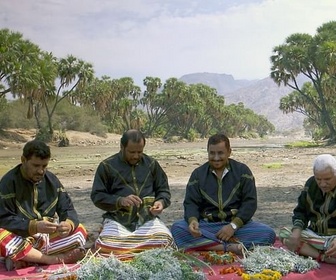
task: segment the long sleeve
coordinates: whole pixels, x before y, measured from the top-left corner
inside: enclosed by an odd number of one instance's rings
[[[72,221],[73,224],[76,229],[79,224],[79,221],[77,212],[74,207],[73,203],[69,195],[66,191],[61,183],[59,182],[58,202],[56,207],[56,211],[59,217],[59,221],[64,221],[68,220]]]
[[[17,167],[8,173],[4,175],[0,182],[0,227],[5,229],[9,231],[24,237],[29,236],[28,230],[30,221],[33,217],[29,218],[21,215],[18,215],[16,205],[16,194],[15,189],[19,186],[17,186],[20,181],[12,179],[18,175],[20,171],[18,167]],[[29,185],[24,187],[29,188]]]
[[[144,203],[139,207],[134,206],[126,207],[119,206],[118,202],[122,197],[126,197],[130,195],[136,195],[142,200],[146,197],[154,197],[155,200],[162,200],[165,208],[170,205],[170,193],[167,176],[157,161],[150,157],[144,154],[141,159],[137,164],[133,165],[128,164],[123,158],[121,152],[104,160],[99,164],[95,174],[91,194],[91,199],[95,206],[105,211],[103,217],[113,219],[130,228],[134,228],[134,224],[138,223],[139,217],[141,217],[141,221],[145,221],[153,218],[149,212],[144,209]]]
[[[296,207],[294,208],[293,213],[292,220],[293,224],[293,228],[298,228],[303,229],[307,228],[309,222],[313,222],[315,224],[318,219],[324,219],[325,215],[328,215],[328,211],[325,213],[321,212],[322,206],[325,202],[321,191],[318,187],[316,183],[315,179],[312,175],[306,182],[305,185],[298,198]],[[331,205],[332,209],[336,209]],[[331,214],[333,211],[330,211]]]
[[[34,183],[24,178],[20,171],[20,165],[5,174],[0,183],[0,198],[1,202],[0,213],[0,227],[24,237],[29,236],[29,223],[33,220],[41,220],[46,217],[53,217],[57,213],[61,221],[70,220],[76,228],[79,222],[77,213],[69,196],[63,186],[55,175],[48,171],[40,182]]]
[[[257,208],[257,194],[254,176],[249,168],[245,164],[240,164],[238,169],[233,168],[230,172],[237,173],[233,176],[238,179],[240,177],[239,183],[241,190],[241,199],[239,204],[238,200],[237,202],[239,206],[237,207],[238,211],[236,217],[240,219],[244,224],[250,220],[256,212]],[[237,191],[238,194],[240,191]],[[225,182],[224,185],[225,188]]]
[[[257,195],[254,177],[251,171],[246,165],[231,159],[227,168],[227,172],[223,178],[218,178],[212,171],[208,163],[204,164],[193,171],[187,184],[184,202],[184,209],[185,213],[184,217],[186,221],[193,217],[199,219],[206,219],[210,221],[225,221],[229,222],[234,221],[240,226],[249,221],[253,216],[257,208]]]
[[[193,171],[189,179],[187,184],[185,197],[184,202],[184,218],[188,223],[190,219],[191,218],[195,218],[198,220],[201,218],[200,207],[198,206],[202,205],[202,195],[200,191],[199,185],[199,181],[197,177],[197,171]]]
[[[155,199],[156,200],[163,200],[164,204],[164,207],[167,208],[171,203],[171,195],[168,182],[168,178],[166,174],[163,170],[162,168],[156,160],[153,160],[154,168],[154,175],[153,173],[154,180],[153,185],[154,183]]]
[[[116,170],[110,165],[108,161],[104,161],[99,164],[94,177],[93,185],[91,193],[91,199],[95,206],[105,211],[112,212],[118,208],[117,202],[118,204],[118,199],[121,195],[120,193],[114,194],[113,186],[114,184],[114,174],[116,174]]]

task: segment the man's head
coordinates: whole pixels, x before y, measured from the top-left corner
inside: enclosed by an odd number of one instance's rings
[[[22,166],[22,170],[25,177],[30,180],[34,182],[38,182],[42,179],[44,175],[51,156],[50,148],[42,141],[37,140],[33,140],[26,143],[23,149],[23,153],[21,157]]]
[[[227,136],[223,134],[215,134],[209,138],[207,146],[209,165],[215,170],[223,171],[225,167],[226,167],[228,163],[228,159],[231,155],[231,151],[230,142]]]
[[[317,156],[313,164],[313,170],[315,179],[319,187],[322,191],[324,193],[326,193],[334,190],[336,186],[336,158],[329,154],[323,154],[318,156]]]
[[[128,162],[129,164],[133,165],[137,164],[140,160],[142,156],[146,141],[144,136],[140,131],[133,129],[127,131],[122,135],[121,140],[121,150],[124,160]]]

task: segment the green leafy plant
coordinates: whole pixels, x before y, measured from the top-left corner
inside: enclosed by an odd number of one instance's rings
[[[274,163],[263,164],[262,166],[269,169],[278,169],[283,167],[283,164],[278,162],[274,162]]]
[[[49,279],[76,279],[91,280],[122,279],[145,280],[152,280],[156,279],[165,280],[205,280],[206,278],[203,272],[197,270],[202,267],[212,268],[196,257],[172,249],[164,248],[158,248],[144,251],[136,254],[128,261],[121,261],[116,256],[112,255],[108,257],[103,257],[98,254],[88,256],[77,265],[75,269],[70,267],[68,271],[61,270],[55,271]]]
[[[308,148],[321,146],[316,142],[314,141],[297,141],[295,142],[289,143],[284,146],[287,148]]]

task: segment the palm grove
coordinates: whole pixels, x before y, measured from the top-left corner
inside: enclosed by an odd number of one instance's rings
[[[113,79],[108,76],[95,77],[93,65],[71,55],[64,58],[55,58],[52,53],[41,50],[38,46],[23,38],[22,34],[2,28],[0,35],[0,129],[13,128],[36,128],[38,138],[47,141],[54,140],[55,131],[78,130],[103,135],[107,132],[120,133],[130,128],[140,129],[149,137],[158,137],[169,138],[175,136],[192,140],[198,137],[206,137],[210,134],[223,130],[230,137],[248,137],[263,136],[274,132],[274,127],[264,116],[258,115],[241,103],[226,105],[223,96],[218,94],[215,89],[203,84],[195,84],[189,85],[175,78],[169,78],[163,83],[159,77],[145,77],[143,81],[144,91],[129,77]],[[315,36],[304,34],[294,34],[288,37],[283,45],[275,47],[271,59],[272,64],[271,77],[277,84],[290,86],[294,91],[280,100],[280,108],[284,113],[299,112],[306,116],[305,126],[312,132],[315,138],[328,138],[331,142],[336,140],[335,128],[334,89],[336,66],[336,22],[329,22],[318,28]],[[297,78],[303,74],[311,80],[299,89]],[[10,101],[5,98],[9,95],[13,97]]]

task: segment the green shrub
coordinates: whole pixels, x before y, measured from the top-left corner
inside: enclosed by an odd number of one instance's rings
[[[263,164],[262,166],[269,169],[279,169],[283,167],[283,164],[278,162],[273,162],[275,163],[271,163]]]
[[[287,148],[303,148],[316,147],[320,146],[317,142],[313,141],[297,141],[295,142],[289,143],[284,146]]]

